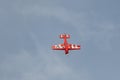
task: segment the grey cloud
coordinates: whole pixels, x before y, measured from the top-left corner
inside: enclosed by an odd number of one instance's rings
[[[37,80],[41,79],[44,80],[62,79],[66,79],[73,80],[73,79],[80,80],[78,79],[86,80],[85,78],[81,79],[83,78],[79,75],[79,73],[74,72],[74,70],[64,63],[63,60],[56,55],[49,55],[53,53],[50,53],[45,51],[40,50],[39,54],[38,55],[34,55],[34,56],[29,53],[30,52],[24,51],[23,51],[18,54],[14,55],[10,55],[10,54],[6,56],[5,57],[1,63],[0,70],[0,74],[2,74],[0,78],[2,80],[17,80],[15,79],[22,80],[32,80],[36,79]],[[34,54],[33,52],[32,54]]]
[[[106,78],[110,80],[110,76],[113,76],[115,78],[119,78],[119,76],[115,77],[119,71],[119,44],[120,37],[119,33],[120,27],[119,29],[120,24],[115,21],[108,17],[111,17],[110,11],[105,11],[107,8],[103,10],[106,5],[100,6],[102,4],[97,5],[93,0],[89,3],[86,2],[87,0],[83,2],[85,4],[80,5],[80,7],[78,2],[73,2],[75,7],[71,6],[72,2],[67,6],[68,2],[65,3],[60,1],[36,0],[13,0],[15,1],[4,2],[4,4],[0,5],[0,15],[2,15],[0,19],[0,75],[0,79],[3,80],[30,80],[36,79],[47,80],[59,79],[80,80],[80,79],[85,80],[99,80]],[[57,37],[58,33],[59,34],[63,32],[69,32],[72,36],[72,41],[74,42],[78,41],[79,44],[81,44],[81,48],[80,52],[71,54],[73,56],[64,56],[60,57],[62,52],[60,54],[55,52],[54,53],[50,50],[50,46],[55,43],[59,43],[59,39]],[[116,11],[113,6],[114,11],[112,12],[115,14],[120,12],[114,12]],[[117,15],[111,15],[116,19]],[[85,3],[90,4],[86,6]],[[85,66],[84,70],[81,68]],[[117,73],[111,73],[115,71]],[[119,23],[119,18],[117,20]],[[104,1],[100,1],[101,3]],[[80,55],[83,54],[83,56]],[[71,61],[66,61],[69,60]]]

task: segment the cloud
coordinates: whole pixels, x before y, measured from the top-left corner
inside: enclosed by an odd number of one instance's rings
[[[81,79],[79,73],[77,73],[64,62],[61,58],[56,55],[51,55],[54,53],[51,53],[42,49],[41,48],[37,55],[33,55],[36,53],[32,53],[24,50],[25,51],[22,51],[18,54],[11,55],[11,54],[6,55],[4,59],[2,60],[0,68],[0,74],[3,74],[0,77],[1,80],[17,80],[15,79],[20,80],[49,80],[57,79],[59,80],[59,78],[62,79],[70,79],[68,80],[79,79],[77,80]]]
[[[0,63],[0,71],[1,77],[0,75],[0,80],[31,80],[58,80],[65,79],[74,80],[72,79],[79,80],[88,80],[87,74],[86,76],[86,72],[82,71],[82,73],[79,72],[75,69],[69,66],[58,54],[54,54],[50,49],[45,48],[42,46],[41,46],[39,41],[38,40],[36,35],[32,34],[31,37],[31,38],[36,46],[37,51],[33,51],[33,52],[26,50],[21,50],[21,52],[13,54],[7,54],[3,55],[3,57]],[[67,57],[66,54],[65,56]]]
[[[72,10],[66,6],[59,5],[59,1],[52,0],[54,1],[42,0],[38,1],[38,0],[20,0],[18,1],[11,1],[10,5],[6,8],[2,8],[1,13],[3,10],[3,14],[2,12],[3,17],[4,21],[3,22],[3,26],[1,30],[1,40],[2,38],[1,45],[2,43],[1,48],[2,52],[0,54],[0,80],[33,80],[59,80],[63,79],[70,80],[91,80],[91,75],[87,69],[87,68],[92,69],[91,73],[95,74],[98,76],[104,73],[99,73],[99,71],[105,70],[103,66],[102,70],[98,69],[97,73],[93,66],[96,68],[100,68],[98,67],[102,65],[98,64],[99,65],[93,64],[94,61],[97,62],[103,63],[107,67],[106,63],[110,63],[111,59],[112,57],[113,59],[113,53],[119,53],[119,42],[119,26],[114,24],[114,22],[110,22],[110,21],[106,19],[100,17],[103,17],[103,14],[101,15],[93,11],[89,10],[85,12],[86,11],[78,11]],[[56,36],[56,33],[54,31],[62,31],[62,29],[60,30],[61,27],[64,31],[68,30],[70,32],[77,33],[77,34],[74,39],[80,40],[82,45],[81,44],[82,48],[81,51],[84,55],[88,55],[86,56],[82,56],[85,58],[81,61],[82,67],[83,66],[88,64],[89,65],[85,68],[81,68],[83,67],[77,68],[81,65],[77,63],[71,63],[75,66],[72,67],[66,60],[70,57],[68,56],[67,58],[55,53],[55,52],[50,51],[50,46],[48,39],[51,39],[51,34]],[[73,59],[73,55],[70,61],[73,61],[80,56],[76,55]],[[42,23],[42,19],[44,19],[43,21],[46,25],[40,24]],[[55,20],[58,20],[58,24],[57,22],[55,26]],[[43,38],[43,34],[44,36],[47,34],[46,38]],[[62,25],[58,26],[59,22],[61,24],[62,22]],[[26,20],[22,20],[25,16]],[[52,22],[52,26],[48,24]],[[45,20],[49,18],[48,22]],[[4,14],[6,10],[6,15],[4,15]],[[33,31],[36,34],[32,34]],[[111,54],[111,57],[107,56]],[[8,17],[4,19],[5,16]],[[116,61],[112,62],[117,62],[117,58]],[[34,17],[34,19],[32,18],[30,17]],[[29,36],[30,31],[31,33]],[[55,37],[54,40],[56,40]],[[80,59],[77,60],[80,61]],[[38,19],[35,18],[40,18]],[[48,31],[45,30],[47,29]],[[84,65],[82,62],[83,61]]]
[[[59,5],[56,5],[59,3],[55,2],[52,2],[54,3],[49,3],[49,5],[40,5],[40,3],[35,4],[31,5],[26,5],[22,8],[20,8],[22,9],[18,12],[25,16],[37,16],[41,17],[41,16],[43,17],[52,18],[52,17],[57,19],[66,24],[66,23],[73,26],[72,28],[77,29],[75,30],[79,33],[77,34],[81,34],[81,36],[85,36],[82,34],[88,34],[87,38],[90,35],[94,35],[96,33],[100,33],[105,31],[106,33],[106,29],[108,32],[108,30],[112,30],[114,29],[113,25],[115,24],[108,21],[105,19],[101,19],[102,15],[99,14],[98,16],[96,12],[91,10],[92,11],[85,12],[87,11],[78,11],[80,12],[73,11],[63,6]]]
[[[61,22],[68,23],[74,26],[79,26],[82,20],[82,23],[85,19],[83,18],[85,17],[89,14],[85,14],[87,13],[80,11],[82,12],[77,12],[70,10],[69,9],[65,7],[60,5],[57,1],[55,1],[48,3],[50,1],[46,2],[47,3],[41,1],[41,2],[30,4],[30,3],[28,4],[24,4],[23,7],[17,6],[16,10],[17,10],[18,13],[24,16],[30,16],[28,17],[33,16],[37,16],[42,17],[40,16],[47,18],[55,18],[61,21]]]
[[[3,16],[7,14],[7,11],[3,8],[0,7],[0,15],[2,20],[4,20],[5,17]]]

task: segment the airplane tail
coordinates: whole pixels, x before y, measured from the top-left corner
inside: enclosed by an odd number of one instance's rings
[[[66,37],[68,40],[70,37],[70,35],[68,34],[60,34],[59,38],[60,37],[62,39]]]

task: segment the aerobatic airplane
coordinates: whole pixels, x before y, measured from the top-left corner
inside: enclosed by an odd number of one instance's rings
[[[69,40],[70,36],[69,34],[61,34],[59,37],[62,39],[64,39],[64,43],[56,45],[53,45],[52,48],[54,50],[64,50],[66,55],[67,54],[69,53],[69,50],[80,50],[80,45],[73,44],[69,44],[67,41],[68,38]]]

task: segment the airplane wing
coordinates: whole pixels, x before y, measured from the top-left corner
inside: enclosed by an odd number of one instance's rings
[[[80,45],[73,44],[69,44],[69,50],[80,50]]]
[[[53,45],[52,48],[54,50],[64,50],[65,48],[66,47],[62,44],[57,44],[59,45]]]

